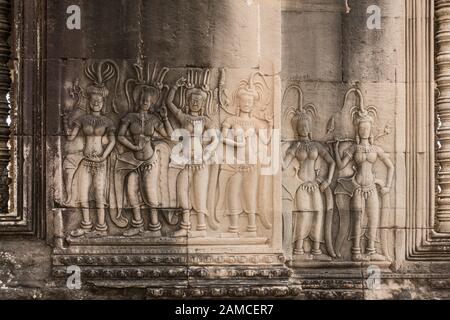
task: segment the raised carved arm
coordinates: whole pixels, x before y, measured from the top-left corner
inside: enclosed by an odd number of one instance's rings
[[[175,96],[176,91],[182,86],[185,80],[182,78],[177,81],[175,85],[170,88],[166,101],[166,105],[170,110],[177,118],[182,123],[184,119],[184,115],[182,111],[173,103]]]
[[[167,110],[165,106],[162,106],[160,110],[160,114],[162,118],[162,122],[163,122],[157,129],[162,136],[169,137],[169,138],[172,136],[173,132],[173,128],[168,118]]]

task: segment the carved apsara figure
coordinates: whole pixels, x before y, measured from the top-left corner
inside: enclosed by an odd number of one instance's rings
[[[258,198],[259,184],[258,143],[262,142],[268,144],[272,134],[273,122],[273,117],[265,113],[262,119],[256,118],[254,112],[260,111],[255,108],[264,106],[264,90],[267,86],[263,75],[256,71],[246,80],[242,80],[240,86],[236,91],[234,97],[234,103],[237,109],[235,114],[227,118],[222,124],[222,140],[226,147],[225,163],[221,165],[219,181],[226,181],[219,194],[218,207],[224,207],[225,214],[229,217],[229,223],[228,232],[221,235],[225,237],[239,237],[240,228],[239,223],[240,216],[243,212],[247,215],[248,223],[244,237],[257,237],[257,214],[264,226],[269,229],[271,225],[263,214],[258,214]],[[264,137],[260,135],[260,130],[265,130]],[[256,81],[257,76],[261,76],[261,81]]]
[[[323,254],[320,246],[325,240],[329,256],[336,256],[332,245],[331,228],[333,213],[333,202],[332,193],[329,187],[335,171],[335,162],[325,147],[320,143],[312,140],[312,125],[317,112],[315,106],[311,104],[304,105],[302,89],[296,85],[291,85],[286,89],[285,96],[292,88],[298,92],[298,108],[291,107],[287,109],[286,117],[293,114],[291,122],[297,135],[296,139],[287,150],[283,163],[283,169],[287,169],[295,158],[299,165],[296,174],[298,181],[298,187],[293,196],[293,241],[295,242],[294,253],[307,259],[326,260],[332,260]],[[319,156],[327,163],[328,177],[321,177],[316,169]],[[305,241],[308,237],[311,241],[311,255],[305,253]]]
[[[368,260],[373,261],[383,261],[387,259],[387,239],[382,239],[383,254],[377,253],[376,244],[379,240],[377,235],[381,220],[387,220],[385,216],[388,204],[386,200],[392,184],[394,173],[394,165],[382,148],[374,144],[373,127],[377,109],[373,106],[365,107],[362,92],[357,88],[352,88],[346,94],[344,105],[350,93],[356,93],[359,103],[351,109],[351,113],[356,133],[355,143],[341,152],[338,139],[335,145],[335,153],[337,166],[341,171],[353,160],[355,173],[352,177],[338,179],[338,184],[335,190],[336,197],[346,196],[350,198],[349,208],[350,220],[350,234],[349,238],[352,242],[351,254],[354,261]],[[387,169],[386,181],[381,181],[376,178],[374,165],[380,159]],[[341,217],[346,209],[338,198],[337,202]],[[367,240],[364,255],[362,249],[361,240],[364,235]],[[362,223],[367,218],[366,226]]]
[[[129,151],[118,155],[115,165],[115,178],[114,185],[117,213],[113,220],[120,226],[124,219],[121,212],[124,207],[131,208],[133,213],[130,229],[124,232],[124,236],[144,235],[144,222],[140,207],[145,206],[151,209],[148,236],[161,236],[161,223],[159,222],[157,208],[161,205],[158,193],[160,166],[159,150],[156,143],[162,137],[170,137],[173,131],[164,103],[165,98],[163,81],[168,69],[164,67],[156,76],[156,65],[151,77],[148,69],[147,76],[150,77],[144,80],[143,69],[140,65],[135,65],[138,75],[138,81],[126,81],[126,91],[130,106],[135,108],[135,112],[131,112],[121,119],[118,135],[118,141]],[[128,86],[134,82],[134,90],[130,90]],[[156,115],[153,111],[158,111],[160,116]],[[126,199],[128,202],[127,206],[123,205]]]
[[[215,130],[215,122],[209,117],[213,114],[212,105],[212,92],[209,86],[210,70],[201,72],[191,69],[188,73],[188,79],[181,78],[170,90],[167,99],[167,106],[175,116],[181,124],[183,143],[183,152],[184,156],[182,161],[172,159],[171,166],[181,168],[177,178],[177,201],[183,212],[180,229],[174,232],[173,237],[206,237],[207,220],[213,222],[208,215],[208,195],[209,191],[210,163],[217,148],[219,139]],[[197,218],[196,231],[190,231],[191,227],[190,219],[191,213],[196,214]],[[175,95],[179,89],[180,107],[175,106]]]
[[[107,205],[106,192],[108,181],[108,159],[116,143],[114,122],[103,114],[107,97],[109,93],[105,83],[116,75],[118,69],[113,63],[107,61],[90,65],[86,70],[86,76],[94,83],[86,89],[88,112],[72,120],[72,128],[68,130],[68,140],[73,141],[78,135],[82,135],[84,139],[84,144],[81,158],[77,165],[73,178],[70,199],[80,207],[82,212],[82,219],[80,228],[72,231],[69,235],[76,237],[87,235],[94,237],[101,236],[106,236],[108,227],[105,220],[105,209]],[[97,217],[95,228],[91,219],[90,211],[96,211]]]

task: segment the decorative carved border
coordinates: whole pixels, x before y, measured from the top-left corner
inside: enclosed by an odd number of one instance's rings
[[[42,237],[45,233],[45,217],[42,207],[43,191],[42,186],[45,181],[44,166],[45,146],[43,126],[45,99],[45,44],[45,19],[46,1],[6,0],[11,6],[11,29],[9,39],[12,53],[11,55],[10,64],[13,69],[11,95],[12,115],[11,138],[12,146],[11,150],[13,181],[10,213],[0,216],[0,236],[17,235],[26,235]]]
[[[434,33],[435,1],[406,0],[406,60],[407,82],[406,86],[407,102],[406,119],[407,123],[406,172],[407,208],[406,231],[406,260],[450,261],[450,234],[436,232],[436,215],[435,200],[437,195],[436,191],[435,142],[435,75],[434,71],[435,65],[434,46],[435,40]]]

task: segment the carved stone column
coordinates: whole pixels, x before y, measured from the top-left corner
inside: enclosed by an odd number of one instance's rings
[[[435,5],[437,26],[436,39],[437,44],[436,61],[436,82],[439,93],[436,103],[436,108],[438,120],[437,138],[441,147],[437,150],[437,160],[438,168],[437,177],[439,189],[437,200],[437,230],[440,232],[450,232],[450,0],[436,0]]]
[[[10,71],[8,65],[10,57],[10,47],[8,41],[10,35],[11,27],[10,21],[11,1],[9,0],[0,0],[0,214],[8,212],[9,188],[8,166],[10,159],[10,153],[8,145],[10,137],[10,129],[7,121],[10,109],[7,99],[7,95],[10,90],[10,86],[11,82],[10,77]]]

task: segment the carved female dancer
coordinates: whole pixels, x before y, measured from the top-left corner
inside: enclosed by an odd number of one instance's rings
[[[349,90],[346,95],[346,101],[349,94],[353,92],[356,93],[359,99],[359,105],[352,108],[351,112],[356,133],[356,143],[345,150],[342,158],[339,148],[339,140],[335,145],[335,152],[337,165],[340,170],[344,169],[352,159],[356,167],[356,171],[352,178],[338,178],[338,185],[335,191],[335,195],[344,194],[350,197],[350,211],[351,223],[350,238],[352,241],[352,260],[357,261],[365,260],[378,261],[386,260],[385,251],[383,255],[376,253],[375,243],[377,242],[377,231],[380,225],[380,198],[378,194],[377,184],[382,197],[388,193],[392,184],[394,173],[394,165],[382,148],[378,146],[374,145],[373,126],[376,113],[376,108],[372,106],[365,107],[362,93],[357,87]],[[380,181],[376,179],[374,166],[377,160],[381,160],[387,168],[387,176],[386,181]],[[362,255],[361,242],[361,238],[364,234],[367,239],[366,254]],[[367,216],[367,227],[363,229],[362,221],[364,216]]]
[[[177,166],[182,169],[177,178],[177,201],[183,211],[183,215],[180,229],[174,232],[173,237],[183,237],[188,235],[192,237],[206,237],[206,218],[208,218],[207,202],[209,178],[209,162],[213,156],[218,144],[217,134],[213,133],[208,135],[204,134],[215,129],[214,123],[209,116],[212,114],[212,93],[209,87],[210,70],[205,70],[202,75],[194,70],[188,70],[188,80],[182,78],[170,89],[167,99],[167,106],[179,121],[186,134],[183,138],[183,152],[189,152],[185,163],[178,163],[172,162],[171,166]],[[190,231],[190,219],[191,209],[197,216],[196,232]],[[175,93],[180,89],[180,95],[181,109],[174,104]]]
[[[253,73],[248,81],[243,80],[235,95],[235,102],[238,109],[237,114],[226,119],[222,124],[222,138],[225,145],[230,147],[233,154],[233,159],[235,164],[226,164],[221,165],[221,174],[230,176],[226,186],[226,190],[222,191],[222,197],[225,196],[226,213],[229,217],[230,224],[227,233],[223,234],[224,237],[239,237],[239,220],[240,214],[244,212],[247,216],[248,220],[248,224],[244,236],[249,237],[257,237],[257,227],[256,222],[259,175],[257,156],[257,149],[259,134],[259,130],[268,130],[267,138],[271,136],[273,124],[273,120],[268,118],[263,120],[257,118],[252,114],[257,103],[262,101],[265,81],[263,76],[259,73]],[[260,216],[261,221],[266,228],[271,228],[270,224],[262,214]],[[257,75],[261,76],[263,83],[254,81]]]
[[[283,170],[290,166],[293,160],[297,159],[299,163],[297,174],[300,184],[295,194],[293,212],[298,214],[294,219],[294,230],[293,238],[295,242],[294,254],[305,255],[304,242],[308,237],[312,242],[312,256],[306,257],[322,260],[330,260],[331,258],[323,255],[320,246],[323,241],[324,220],[324,197],[327,200],[326,239],[328,254],[334,257],[334,252],[331,239],[331,228],[333,208],[333,203],[332,194],[329,187],[333,177],[335,169],[335,163],[328,151],[319,143],[312,140],[312,121],[316,114],[316,108],[311,104],[303,105],[303,95],[300,87],[293,85],[286,89],[285,96],[291,88],[298,91],[299,99],[297,108],[291,107],[287,110],[287,116],[293,113],[292,124],[296,131],[298,141],[292,143],[286,154],[283,163]],[[328,165],[328,176],[325,180],[317,174],[316,167],[316,163],[320,156]]]
[[[115,134],[115,128],[113,122],[101,113],[104,107],[106,98],[109,92],[104,83],[115,75],[112,67],[108,64],[100,63],[101,64],[89,66],[86,70],[86,76],[95,83],[86,89],[90,113],[80,116],[73,121],[74,126],[72,130],[69,130],[68,140],[72,141],[81,133],[84,137],[83,158],[79,164],[75,174],[76,187],[77,197],[76,201],[82,210],[82,220],[80,228],[71,232],[71,236],[76,237],[87,235],[94,237],[101,236],[106,236],[108,227],[105,221],[105,209],[107,202],[105,197],[107,181],[107,160],[116,143]],[[95,208],[97,212],[97,219],[95,227],[95,231],[92,231],[93,225],[90,215],[90,210],[93,209],[90,204],[91,199],[95,201]]]
[[[130,229],[124,232],[124,236],[135,236],[144,232],[144,222],[141,212],[141,207],[144,203],[151,208],[149,228],[151,236],[160,236],[161,225],[158,218],[157,208],[159,204],[158,194],[159,172],[158,154],[155,148],[155,136],[158,132],[163,137],[171,136],[173,129],[168,119],[166,107],[162,106],[159,110],[162,122],[157,115],[150,113],[164,100],[163,89],[163,80],[169,69],[163,68],[156,79],[148,79],[139,83],[134,89],[138,110],[128,113],[121,121],[118,137],[118,141],[130,151],[118,156],[115,169],[117,198],[119,205],[123,202],[122,187],[126,180],[126,194],[130,205],[133,211],[133,216]],[[140,68],[136,66],[139,75]]]

